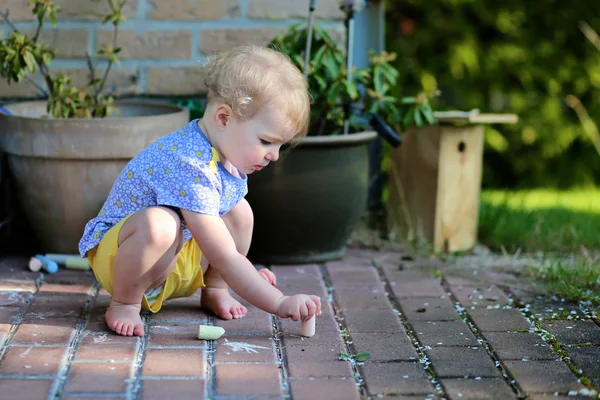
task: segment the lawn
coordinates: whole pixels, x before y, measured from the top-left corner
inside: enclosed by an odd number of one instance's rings
[[[586,190],[562,192],[549,190],[532,190],[528,191],[484,191],[481,196],[479,235],[479,241],[493,250],[511,253],[539,253],[542,261],[531,265],[527,272],[539,283],[543,283],[547,292],[569,300],[584,300],[600,305],[600,190]]]
[[[600,250],[600,190],[558,191],[549,190],[505,191],[482,191],[480,208],[479,229],[479,239],[481,243],[497,251],[501,251],[502,245],[509,253],[519,250],[529,252],[535,251],[552,252],[580,252],[583,247],[592,250]]]

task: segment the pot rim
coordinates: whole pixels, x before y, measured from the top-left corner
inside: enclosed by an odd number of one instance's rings
[[[360,132],[353,133],[346,135],[331,135],[309,136],[304,137],[299,143],[288,145],[292,148],[299,147],[333,147],[347,145],[353,145],[365,143],[374,139],[379,135],[374,131],[362,131]]]
[[[117,107],[122,106],[142,106],[147,105],[151,107],[161,107],[165,109],[165,113],[144,115],[144,118],[162,117],[164,116],[187,112],[187,109],[184,107],[165,102],[153,100],[125,99],[114,100]],[[16,114],[5,114],[0,111],[0,118],[11,118],[23,120],[64,121],[82,122],[97,121],[103,122],[112,121],[120,121],[139,118],[141,116],[137,115],[124,117],[116,115],[104,118],[47,118],[28,116]],[[47,101],[43,100],[34,100],[32,101],[19,101],[2,105],[2,106],[12,112],[11,108],[36,107],[43,106],[45,108]]]

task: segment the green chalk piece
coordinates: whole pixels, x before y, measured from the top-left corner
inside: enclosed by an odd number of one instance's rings
[[[65,254],[47,253],[49,254],[45,254],[45,257],[57,263],[57,264],[64,265],[66,261],[67,258],[70,258],[75,257],[80,258],[78,254]]]
[[[65,259],[65,267],[68,269],[73,269],[85,271],[89,271],[91,268],[88,259],[77,256],[75,257],[69,257]]]
[[[198,338],[205,340],[215,340],[221,337],[225,332],[224,328],[216,326],[199,325]]]

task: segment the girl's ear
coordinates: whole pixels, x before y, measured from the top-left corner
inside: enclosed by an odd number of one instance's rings
[[[231,107],[227,104],[220,104],[215,111],[214,116],[214,122],[217,127],[222,129],[226,127],[229,122],[233,117],[233,112]]]

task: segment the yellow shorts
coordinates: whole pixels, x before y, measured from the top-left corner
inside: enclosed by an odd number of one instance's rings
[[[199,288],[204,287],[203,275],[201,265],[202,252],[193,237],[184,244],[179,254],[174,269],[162,286],[162,289],[154,301],[149,301],[145,294],[142,300],[142,307],[154,313],[159,311],[164,301],[171,298],[192,296]],[[96,278],[105,290],[113,295],[114,269],[114,260],[118,247],[118,238],[121,227],[128,217],[126,217],[106,232],[98,246],[88,251],[88,258]]]

